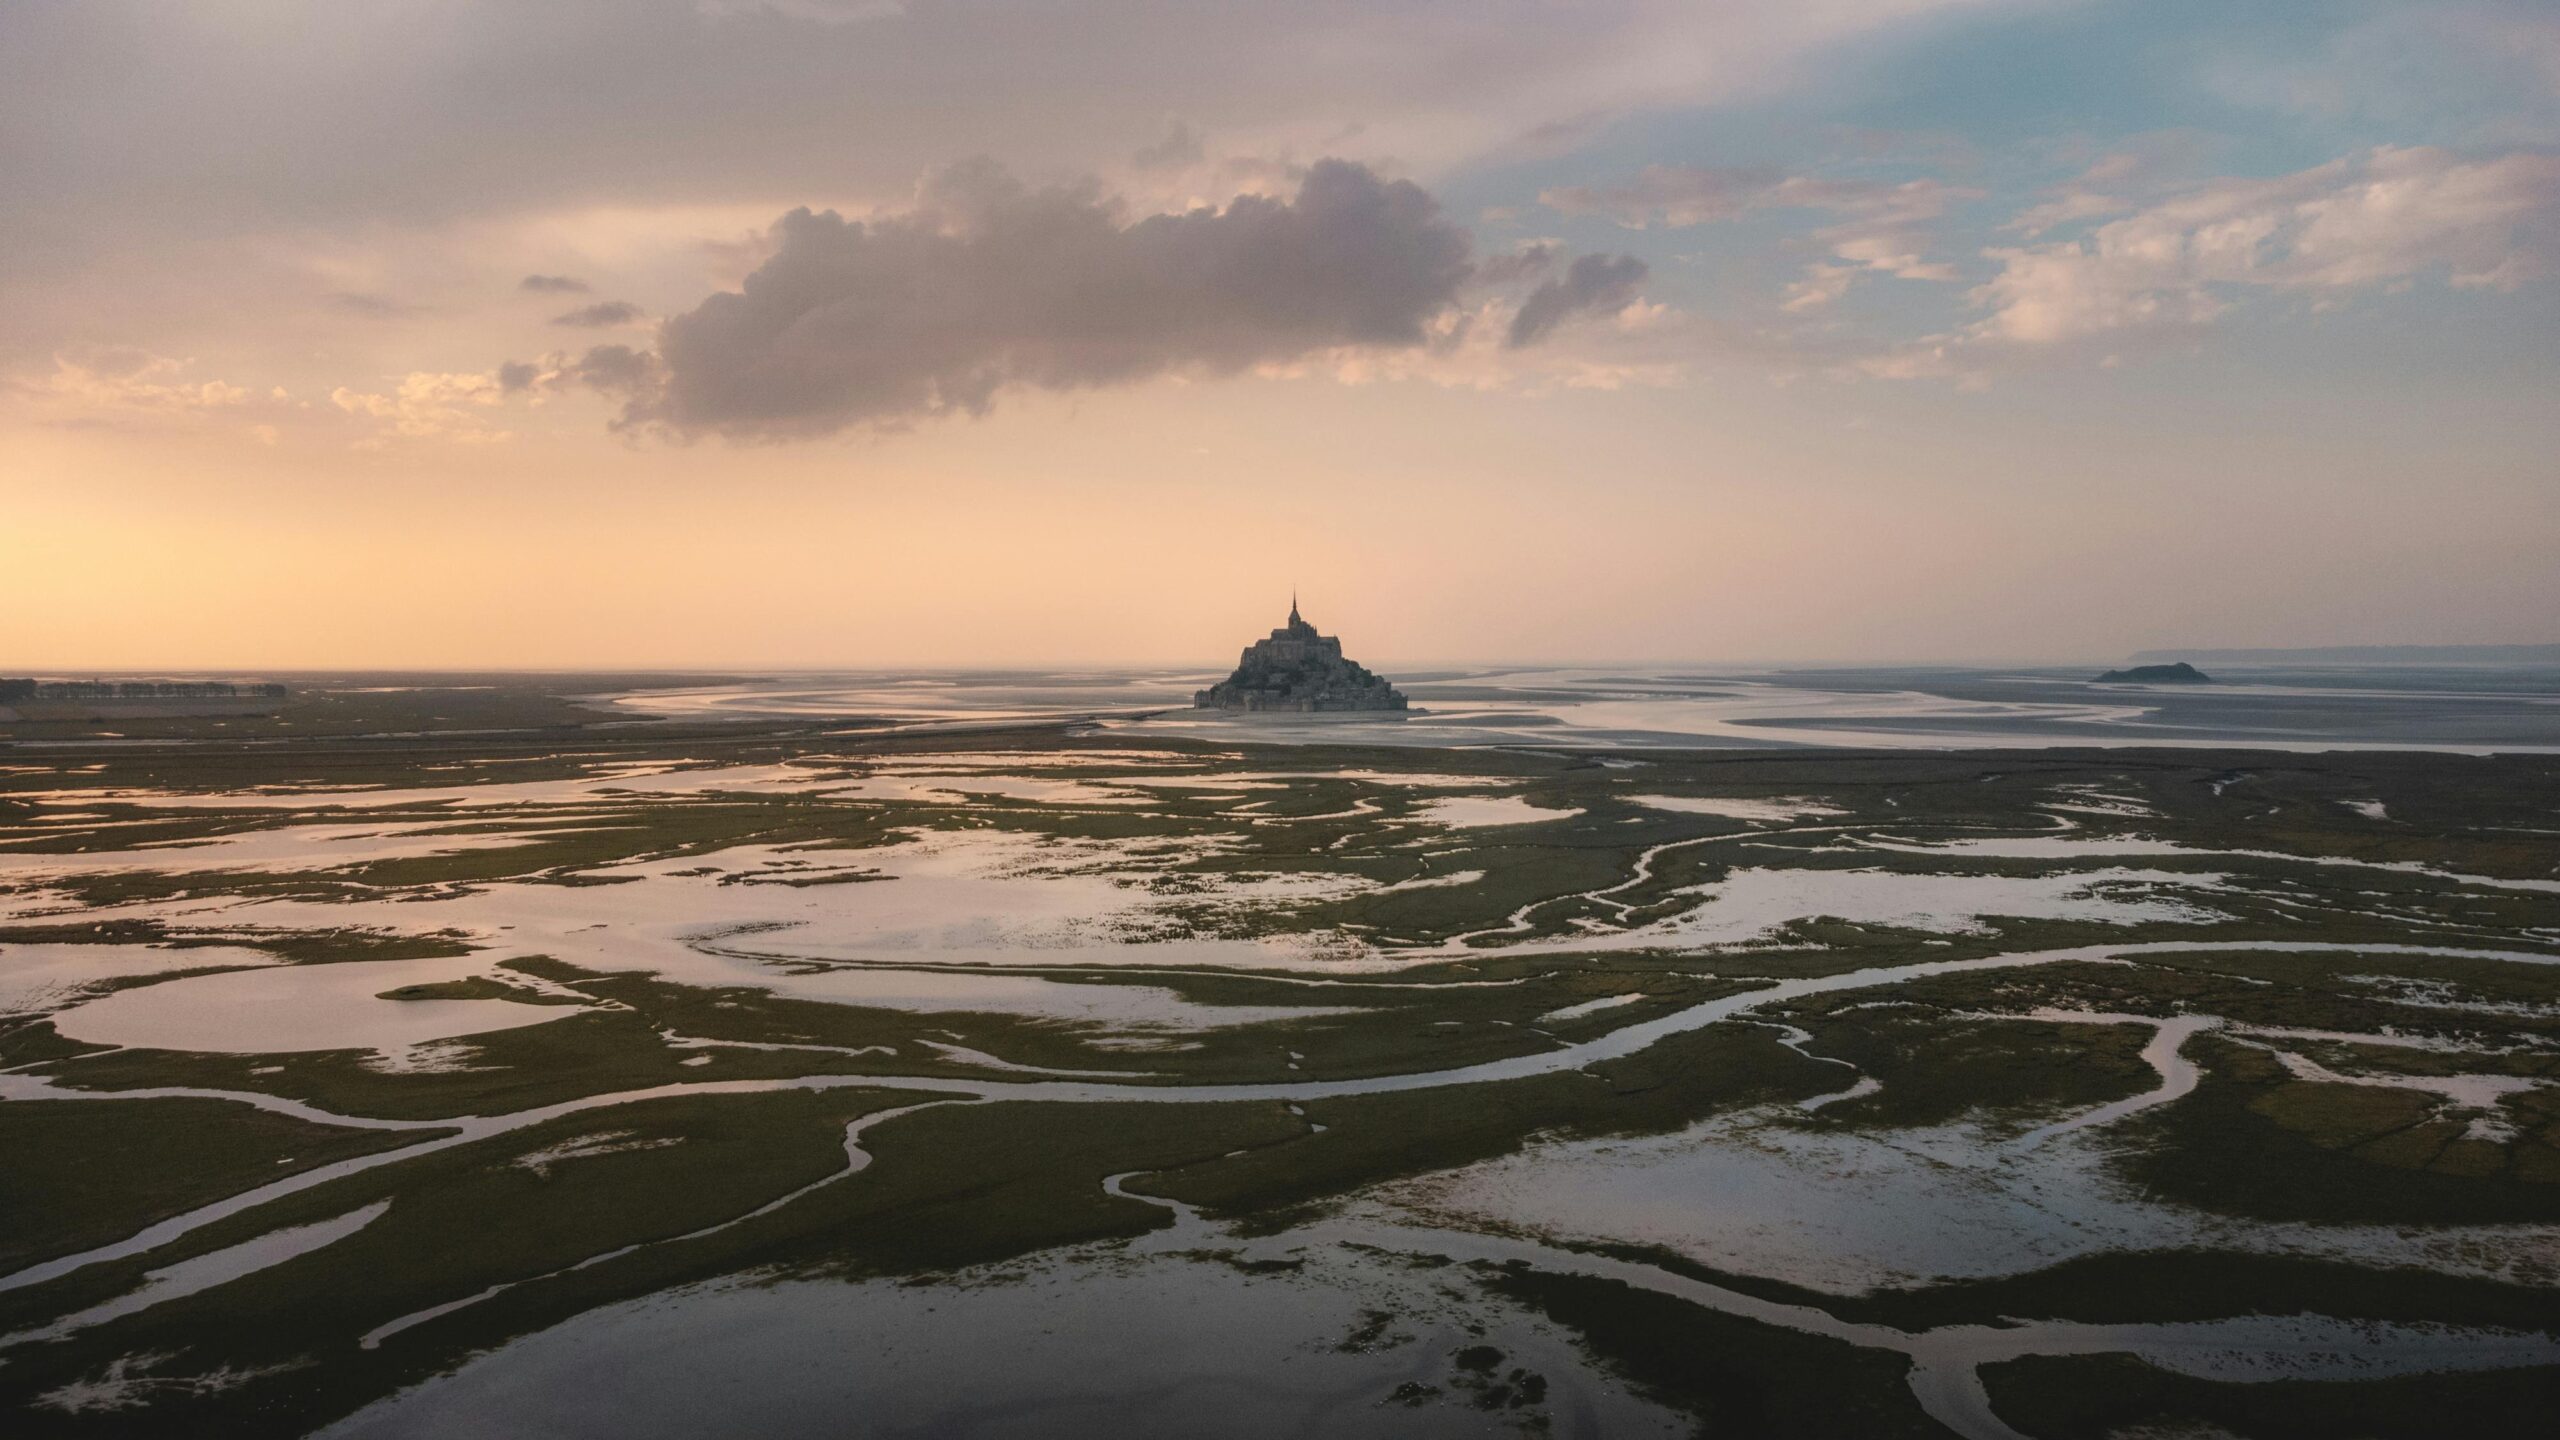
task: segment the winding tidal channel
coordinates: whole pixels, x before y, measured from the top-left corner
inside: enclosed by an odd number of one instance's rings
[[[569,1116],[674,1096],[880,1088],[944,1098],[863,1116],[845,1131],[846,1164],[837,1172],[721,1224],[673,1238],[690,1239],[776,1210],[823,1186],[848,1182],[870,1163],[859,1142],[866,1129],[945,1101],[1065,1104],[1295,1102],[1496,1083],[1574,1070],[1635,1054],[1663,1039],[1805,997],[1961,973],[2200,951],[2249,950],[2419,956],[2552,966],[2560,955],[2448,946],[2199,941],[2103,944],[1879,967],[1787,981],[1699,1004],[1543,1053],[1436,1071],[1353,1079],[1219,1085],[1120,1083],[1084,1078],[987,1079],[887,1074],[849,1074],[667,1085],[603,1094],[497,1115],[396,1121],[339,1114],[299,1101],[251,1092],[185,1087],[92,1091],[25,1074],[0,1074],[0,1099],[104,1102],[170,1098],[225,1100],[320,1124],[421,1133],[416,1143],[304,1171],[157,1223],[119,1241],[0,1275],[0,1291],[42,1284],[99,1264],[147,1255],[217,1221],[362,1172]],[[2130,1353],[2165,1369],[2216,1378],[2338,1378],[2560,1364],[2560,1342],[2544,1334],[2337,1321],[2314,1316],[2246,1318],[2177,1324],[2095,1325],[2043,1320],[2002,1326],[1960,1325],[1917,1331],[1842,1321],[1820,1308],[1769,1301],[1652,1266],[1530,1241],[1358,1216],[1322,1219],[1279,1237],[1300,1243],[1346,1243],[1607,1278],[1735,1316],[1910,1357],[1912,1390],[1927,1413],[1974,1440],[2018,1437],[1993,1411],[1977,1372],[1984,1364],[2029,1355]],[[2179,1048],[2207,1022],[2167,1022],[2143,1056],[2161,1074],[2159,1089],[2049,1126],[2020,1142],[2034,1145],[2055,1132],[2111,1123],[2191,1090],[2196,1073]],[[305,1226],[193,1261],[228,1279],[324,1245],[371,1217],[353,1216],[345,1224]],[[605,1251],[565,1268],[482,1290],[384,1324],[363,1339],[365,1346],[510,1289],[646,1248],[636,1244]],[[1111,1177],[1110,1193],[1167,1207],[1179,1235],[1214,1242],[1216,1229],[1187,1207],[1123,1187],[1132,1176]],[[168,1280],[175,1266],[116,1304],[124,1314],[188,1290]],[[0,1348],[51,1332],[0,1337]]]

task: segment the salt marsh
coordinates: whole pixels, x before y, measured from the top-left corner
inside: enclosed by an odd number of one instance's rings
[[[1872,1408],[1803,1418],[1804,1432],[2018,1434],[2002,1417],[2019,1357],[2111,1355],[2215,1385],[2560,1369],[2543,1315],[2559,1283],[2560,857],[2539,834],[2560,793],[2535,761],[2019,756],[1487,752],[1126,740],[1127,735],[790,737],[739,720],[731,737],[566,754],[354,760],[287,749],[214,768],[184,753],[25,767],[0,778],[0,1127],[14,1127],[34,1248],[0,1283],[1,1397],[37,1433],[93,1434],[139,1413],[208,1433],[428,1434],[510,1413],[620,1433],[691,1404],[705,1374],[751,1374],[759,1422],[785,1432],[887,1404],[926,1428],[968,1420],[911,1377],[973,1367],[988,1334],[1029,1358],[996,1408],[1038,1427],[1109,1409],[1191,1426],[1251,1388],[1278,1433],[1692,1429],[1716,1402],[1650,1369],[1641,1335],[1692,1325],[1757,1358],[1715,1383]],[[85,1148],[81,1134],[210,1103],[256,1119],[273,1175],[153,1173],[146,1150]],[[2201,1256],[2233,1257],[2174,1317],[2120,1311],[2046,1277],[2114,1265],[2134,1289]],[[1161,1367],[1085,1387],[1096,1306],[1161,1336]],[[124,1180],[122,1230],[40,1238],[100,1165]],[[665,1385],[593,1406],[593,1376],[641,1356]],[[392,1148],[303,1159],[341,1133]],[[2317,1303],[2250,1285],[2320,1276]]]

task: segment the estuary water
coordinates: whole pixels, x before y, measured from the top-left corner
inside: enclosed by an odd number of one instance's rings
[[[1809,746],[1955,748],[2077,746],[2245,747],[2298,750],[2409,749],[2473,752],[2560,752],[2560,672],[2432,667],[2226,670],[2207,685],[2100,685],[2089,668],[1446,668],[1389,675],[1415,705],[1407,716],[1232,716],[1190,710],[1191,691],[1220,677],[1208,671],[806,673],[623,694],[614,703],[638,713],[691,718],[848,717],[936,728],[1083,715],[1139,738],[1153,734],[1222,740],[1441,746],[1492,745],[1652,748]]]

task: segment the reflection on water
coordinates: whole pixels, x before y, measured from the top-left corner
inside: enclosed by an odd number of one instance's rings
[[[508,1434],[603,1440],[642,1435],[1053,1437],[1062,1435],[1430,1437],[1522,1433],[1550,1414],[1572,1435],[1644,1436],[1686,1434],[1687,1423],[1586,1362],[1553,1330],[1470,1286],[1363,1262],[1337,1248],[1309,1249],[1252,1268],[1194,1254],[1137,1255],[1096,1246],[920,1285],[898,1281],[718,1283],[592,1312],[503,1348],[322,1432],[333,1440]],[[1458,1353],[1488,1344],[1502,1353],[1491,1373],[1457,1363]],[[1518,1369],[1537,1379],[1493,1394]]]
[[[1530,1239],[1405,1224],[1371,1205],[1242,1243],[1179,1204],[1172,1227],[1127,1245],[1088,1245],[927,1281],[721,1281],[598,1309],[512,1342],[321,1432],[327,1440],[385,1440],[467,1434],[536,1434],[570,1440],[643,1434],[1034,1436],[1403,1436],[1533,1434],[1608,1436],[1691,1433],[1691,1418],[1667,1412],[1591,1362],[1570,1337],[1486,1289],[1484,1266],[1516,1265],[1612,1280],[1781,1328],[1910,1356],[1912,1397],[1951,1432],[1978,1440],[2018,1440],[1988,1404],[1978,1367],[2021,1356],[2125,1353],[2181,1373],[2230,1382],[2352,1378],[2553,1364],[2560,1345],[2537,1333],[2338,1320],[2312,1314],[2109,1326],[2050,1320],[1909,1330],[1858,1322],[1615,1257],[1559,1250]],[[1379,1255],[1427,1257],[1421,1265],[1378,1264]],[[1134,1196],[1112,1175],[1106,1192]]]
[[[2489,1226],[2430,1228],[2242,1222],[2155,1200],[2113,1178],[2104,1161],[2112,1140],[2103,1130],[2085,1130],[2025,1148],[1975,1122],[1879,1132],[1799,1129],[1782,1113],[1758,1111],[1718,1117],[1666,1135],[1587,1141],[1547,1139],[1516,1154],[1390,1187],[1381,1197],[1405,1213],[1459,1226],[1667,1249],[1724,1273],[1765,1277],[1833,1294],[2018,1274],[2105,1251],[2157,1251],[2206,1248],[2306,1256],[2377,1266],[2413,1266],[2511,1281],[2548,1273],[2555,1241],[2546,1226]]]
[[[577,1006],[528,1004],[493,998],[403,998],[390,993],[413,986],[450,984],[484,974],[489,963],[479,957],[463,956],[338,965],[251,968],[190,977],[115,992],[53,1014],[55,1031],[81,1043],[199,1052],[256,1053],[357,1049],[395,1053],[436,1040],[542,1023],[578,1013]]]

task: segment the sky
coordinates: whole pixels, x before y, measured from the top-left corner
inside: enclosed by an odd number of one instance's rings
[[[1144,0],[561,0],[557,3],[19,0],[0,8],[0,673],[250,668],[1216,666],[1284,615],[1289,592],[1368,663],[2074,661],[2179,647],[2549,642],[2560,618],[2560,9],[2544,1],[1858,0],[1303,0],[1268,7]]]

